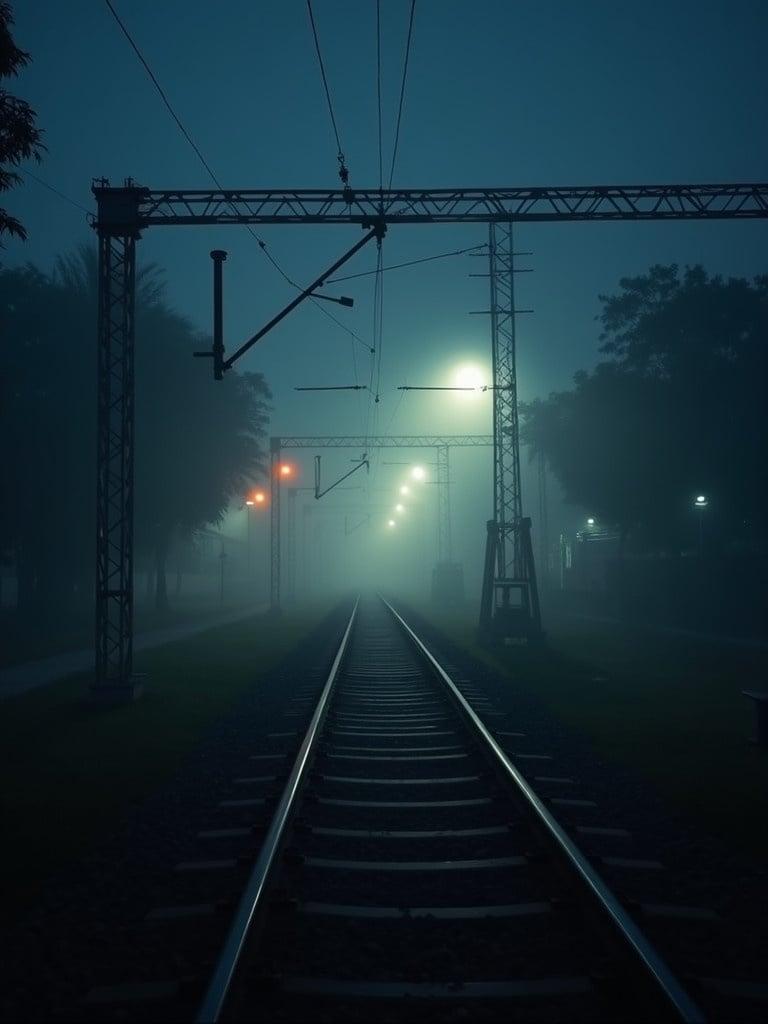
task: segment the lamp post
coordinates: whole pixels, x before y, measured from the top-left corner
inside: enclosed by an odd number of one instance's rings
[[[698,551],[700,560],[703,555],[703,533],[704,511],[708,506],[709,501],[706,495],[702,494],[698,494],[693,501],[694,508],[698,510]]]
[[[247,520],[247,556],[248,576],[252,577],[254,573],[253,564],[253,517],[257,508],[264,507],[266,500],[266,496],[263,490],[257,490],[245,501]]]

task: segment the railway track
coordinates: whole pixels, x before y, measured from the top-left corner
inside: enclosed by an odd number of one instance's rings
[[[485,710],[468,685],[452,680],[396,611],[380,599],[369,599],[355,607],[277,805],[201,1005],[197,1020],[355,1021],[530,1020],[540,1021],[703,1020],[703,1015],[637,925],[516,768],[503,746],[515,733],[486,726]]]

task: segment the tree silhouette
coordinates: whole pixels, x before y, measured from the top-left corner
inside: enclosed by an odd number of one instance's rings
[[[0,271],[0,513],[0,547],[16,561],[20,607],[35,616],[91,600],[94,576],[96,409],[96,262],[94,250],[86,247],[57,261],[55,272],[47,276],[32,266]],[[261,374],[230,374],[216,386],[190,353],[211,344],[165,303],[161,273],[151,266],[139,274],[136,316],[136,550],[152,556],[157,564],[157,602],[162,608],[166,601],[164,563],[171,537],[220,518],[232,496],[241,494],[263,467],[268,390]]]
[[[44,148],[41,131],[36,127],[36,115],[27,102],[10,94],[0,84],[0,193],[6,191],[21,181],[19,174],[10,168],[16,167],[24,160],[32,158],[39,162]],[[0,0],[0,80],[15,76],[30,62],[30,55],[16,46],[11,33],[13,19],[10,4]],[[26,239],[26,232],[22,224],[4,209],[0,208],[0,246],[3,233]]]
[[[723,541],[765,544],[766,475],[761,469],[768,433],[768,412],[763,393],[768,367],[768,277],[753,280],[712,278],[699,266],[686,269],[681,278],[677,266],[652,266],[646,275],[620,280],[620,293],[603,297],[601,351],[609,357],[589,373],[576,374],[574,389],[529,404],[524,410],[523,440],[545,453],[569,500],[585,507],[642,543],[674,549],[690,538],[691,500],[700,490],[707,494]]]

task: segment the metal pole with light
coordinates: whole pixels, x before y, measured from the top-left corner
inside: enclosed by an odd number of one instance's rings
[[[708,506],[709,502],[707,496],[703,494],[699,494],[695,497],[694,504],[694,508],[698,510],[698,551],[700,560],[703,555],[703,531],[704,511]]]

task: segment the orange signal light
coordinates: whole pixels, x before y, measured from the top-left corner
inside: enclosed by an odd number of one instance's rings
[[[280,468],[280,475],[283,477],[287,477],[291,476],[293,472],[293,468],[290,464],[286,463],[281,463]]]
[[[254,494],[254,504],[264,504],[266,499],[264,492],[259,491]]]

